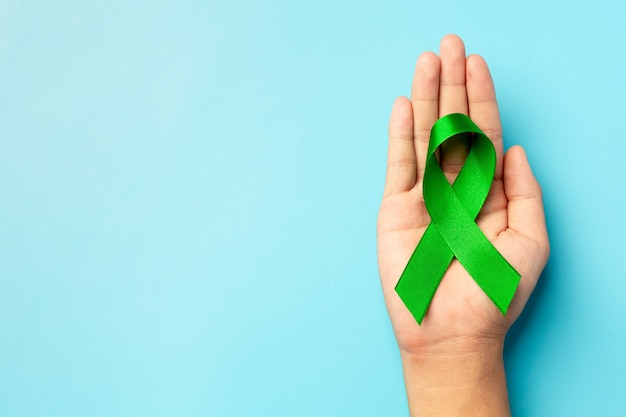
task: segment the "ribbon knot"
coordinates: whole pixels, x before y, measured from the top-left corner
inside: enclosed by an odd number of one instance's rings
[[[420,326],[436,291],[449,265],[455,257],[501,312],[505,315],[520,280],[520,275],[495,248],[479,228],[475,221],[487,197],[494,178],[496,163],[496,155],[492,142],[474,123],[469,117],[458,113],[441,117],[432,127],[423,181],[423,196],[431,221],[406,266],[395,289]],[[458,135],[467,135],[470,140],[470,149],[465,162],[453,184],[449,183],[436,157],[436,150],[446,141]]]

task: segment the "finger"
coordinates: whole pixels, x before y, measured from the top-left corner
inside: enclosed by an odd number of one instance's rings
[[[408,191],[415,185],[416,179],[416,155],[414,146],[413,127],[413,118],[411,102],[405,97],[400,97],[395,100],[390,117],[389,128],[389,137],[386,181],[384,194],[386,195]]]
[[[423,177],[431,128],[438,118],[440,60],[438,56],[431,52],[425,52],[417,60],[411,93],[411,98],[413,109],[414,129],[415,149],[417,160],[417,182]]]
[[[541,188],[532,172],[523,148],[519,146],[513,146],[507,153],[504,159],[504,187],[508,203],[507,209],[508,213],[508,228],[518,235],[536,243],[541,252],[548,254],[548,239],[546,227]]]
[[[499,180],[502,179],[503,167],[503,150],[502,129],[495,92],[494,84],[487,65],[483,58],[477,55],[470,55],[467,59],[467,71],[466,78],[469,107],[469,116],[493,142],[496,152],[496,169],[495,178]]]
[[[452,113],[459,113],[468,114],[468,107],[466,85],[466,61],[465,48],[462,40],[457,35],[447,35],[442,39],[440,47],[441,63],[441,75],[439,97],[439,117]],[[441,165],[449,181],[452,181],[463,165],[469,149],[469,144],[465,138],[459,137],[445,142],[440,149]]]
[[[468,108],[466,88],[466,63],[465,48],[462,40],[457,35],[447,35],[442,40],[440,45],[441,67],[441,75],[439,97],[439,115],[442,116],[452,113],[459,113],[468,114]]]
[[[523,148],[514,145],[505,155],[503,173],[505,193],[508,201],[508,228],[506,233],[501,235],[504,239],[500,251],[522,275],[518,290],[511,307],[521,310],[533,290],[540,274],[547,261],[549,254],[549,243],[546,228],[541,189],[531,170]]]

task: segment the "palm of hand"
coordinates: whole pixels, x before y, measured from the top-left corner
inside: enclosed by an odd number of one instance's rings
[[[378,220],[378,254],[380,275],[386,302],[399,345],[403,352],[424,353],[473,340],[503,340],[507,330],[521,312],[547,260],[549,250],[539,186],[531,172],[522,149],[515,146],[503,157],[501,128],[493,85],[486,63],[478,56],[465,57],[464,47],[459,37],[449,36],[442,40],[441,58],[431,53],[423,54],[418,61],[412,91],[412,101],[400,97],[394,105],[389,128],[390,142],[386,185]],[[495,144],[497,158],[496,176],[488,198],[476,221],[485,235],[522,276],[520,285],[507,313],[504,317],[455,258],[450,265],[433,299],[422,325],[418,325],[393,289],[407,262],[430,222],[422,195],[422,180],[430,129],[439,117],[454,112],[468,114]],[[440,160],[450,182],[462,166],[467,149],[462,143],[454,143],[441,150]]]

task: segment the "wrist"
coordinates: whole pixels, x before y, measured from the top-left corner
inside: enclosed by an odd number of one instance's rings
[[[490,343],[474,343],[458,346],[454,349],[413,353],[409,354],[405,352],[401,354],[411,416],[509,416],[510,412],[502,352],[504,342],[490,341]]]

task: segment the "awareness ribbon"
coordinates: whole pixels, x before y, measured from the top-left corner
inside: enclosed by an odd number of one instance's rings
[[[491,141],[469,117],[458,113],[444,116],[435,123],[431,131],[423,183],[423,196],[431,221],[406,266],[395,288],[401,298],[420,326],[436,291],[449,265],[455,257],[502,313],[505,315],[520,280],[520,275],[497,250],[486,237],[474,221],[486,199],[493,182],[496,164],[495,150]],[[463,135],[469,138],[471,146],[464,164],[453,184],[448,182],[436,157],[436,151],[446,140]]]

